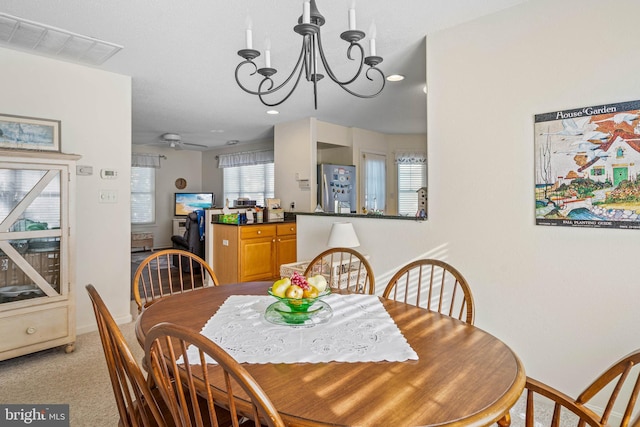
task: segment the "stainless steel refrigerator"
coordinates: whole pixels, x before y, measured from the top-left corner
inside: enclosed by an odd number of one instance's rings
[[[337,213],[356,213],[357,209],[356,192],[356,171],[355,166],[349,165],[323,164],[318,164],[318,202],[324,212]]]

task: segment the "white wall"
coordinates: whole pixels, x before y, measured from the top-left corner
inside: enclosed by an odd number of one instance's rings
[[[132,151],[138,153],[149,153],[161,155],[167,157],[160,159],[160,168],[156,170],[155,190],[156,198],[155,208],[156,220],[153,225],[131,225],[132,231],[154,233],[154,248],[167,248],[172,246],[171,238],[173,234],[174,204],[174,193],[179,192],[187,192],[210,191],[210,189],[202,186],[202,170],[203,164],[201,152],[188,150],[176,150],[171,148],[142,145],[132,145]],[[180,190],[175,187],[175,180],[183,177],[187,182],[187,187]]]
[[[301,261],[310,260],[319,253],[327,249],[327,242],[333,222],[351,222],[360,242],[360,246],[356,250],[369,256],[369,261],[374,272],[376,294],[382,295],[384,288],[395,272],[410,261],[421,258],[441,258],[447,254],[447,246],[432,248],[428,253],[425,249],[431,230],[431,224],[427,221],[420,221],[399,219],[373,218],[369,216],[351,217],[301,215],[297,215],[297,259]]]
[[[95,319],[84,285],[93,283],[118,321],[130,320],[129,294],[130,290],[130,219],[131,111],[131,82],[130,77],[0,48],[0,111],[9,114],[61,120],[61,147],[63,152],[82,155],[78,164],[93,166],[93,176],[77,176],[76,213],[77,258],[76,271],[77,328],[79,333],[95,328]],[[100,189],[116,190],[118,203],[110,204],[98,203]],[[117,180],[102,180],[99,173],[102,168],[116,169],[119,174]]]
[[[533,114],[580,107],[640,99],[638,79],[640,43],[640,2],[632,0],[605,2],[598,0],[532,0],[511,9],[431,35],[427,39],[429,170],[429,234],[424,240],[424,251],[447,246],[446,258],[464,273],[473,288],[477,309],[476,324],[507,342],[523,360],[527,373],[574,396],[615,360],[640,346],[639,316],[637,306],[640,296],[638,253],[640,249],[639,231],[535,226],[534,221],[534,189]]]
[[[317,138],[316,121],[313,117],[293,122],[278,124],[274,127],[274,158],[275,180],[275,197],[281,199],[281,206],[289,206],[293,201],[296,205],[296,210],[303,211],[312,211],[316,205],[316,178]],[[300,189],[299,184],[296,180],[296,172],[300,179],[309,179],[309,189]]]

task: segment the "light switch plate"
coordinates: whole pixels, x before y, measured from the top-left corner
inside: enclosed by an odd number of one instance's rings
[[[93,174],[93,168],[92,166],[84,165],[77,165],[76,168],[76,175],[81,176],[89,176]]]
[[[107,190],[101,189],[99,193],[99,198],[100,203],[117,203],[117,191],[115,190]]]

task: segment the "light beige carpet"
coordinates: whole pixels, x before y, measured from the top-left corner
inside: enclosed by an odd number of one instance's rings
[[[119,418],[98,332],[78,335],[74,353],[66,354],[62,348],[55,348],[0,362],[0,403],[58,404],[69,404],[70,416],[70,426],[83,427],[98,427],[117,426]],[[140,361],[144,353],[136,339],[133,322],[120,326],[137,360]]]

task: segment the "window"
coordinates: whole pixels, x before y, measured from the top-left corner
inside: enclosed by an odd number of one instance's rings
[[[256,201],[257,205],[261,206],[265,206],[265,198],[274,198],[274,184],[275,180],[274,173],[274,163],[269,163],[229,167],[225,167],[223,175],[224,199],[229,201],[230,205],[235,200],[241,197]]]
[[[426,187],[427,183],[426,155],[418,153],[397,153],[396,158],[398,177],[398,211],[399,215],[415,215],[418,211],[418,195],[417,191],[421,188]]]
[[[131,167],[131,224],[149,224],[155,222],[155,168],[151,167]]]
[[[364,205],[367,211],[384,211],[386,206],[386,156],[372,153],[363,153],[364,185]]]

